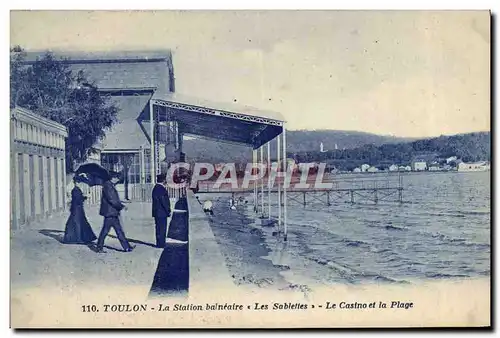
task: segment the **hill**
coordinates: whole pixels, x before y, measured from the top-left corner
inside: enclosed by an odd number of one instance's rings
[[[369,144],[377,146],[384,144],[388,144],[406,142],[414,140],[409,138],[402,138],[391,136],[385,136],[362,132],[354,131],[318,130],[311,131],[307,130],[295,130],[291,131],[287,131],[287,151],[292,154],[301,152],[318,151],[322,142],[325,150],[334,149],[336,145],[338,149],[350,149]],[[202,161],[213,163],[234,161],[237,162],[246,162],[251,160],[251,149],[248,147],[198,139],[186,139],[183,144],[183,148],[189,160]],[[272,141],[271,148],[271,153],[276,155],[276,144]]]
[[[300,162],[327,162],[334,165],[339,169],[344,170],[351,170],[363,163],[379,167],[386,167],[391,164],[406,165],[410,164],[414,159],[421,159],[425,161],[438,161],[451,156],[456,156],[465,162],[484,161],[491,161],[491,136],[490,132],[477,132],[475,133],[463,134],[451,136],[442,136],[434,138],[417,140],[412,142],[404,142],[380,145],[368,144],[353,149],[337,150],[322,153],[318,151],[301,152],[296,154],[296,159]]]

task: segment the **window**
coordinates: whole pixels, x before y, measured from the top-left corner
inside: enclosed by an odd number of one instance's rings
[[[129,184],[136,184],[141,183],[141,155],[139,152],[129,153],[105,153],[101,155],[101,165],[109,171],[119,172],[123,172],[126,167],[128,168],[128,176],[127,176]],[[145,160],[145,166],[144,164],[145,171],[144,175],[146,179],[146,182],[150,182],[149,157],[146,153]]]

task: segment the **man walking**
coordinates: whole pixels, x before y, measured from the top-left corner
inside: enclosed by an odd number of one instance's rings
[[[122,204],[115,186],[119,179],[115,174],[110,180],[105,181],[102,188],[102,192],[100,210],[100,215],[104,217],[104,223],[97,242],[97,251],[103,253],[104,241],[110,230],[113,228],[125,252],[129,252],[133,250],[134,247],[132,247],[126,238],[120,221],[120,213],[122,209],[126,209],[126,206]]]
[[[155,220],[156,240],[156,246],[159,248],[164,248],[166,243],[167,220],[171,214],[170,199],[167,190],[165,186],[166,176],[165,174],[158,174],[157,177],[157,182],[154,187],[152,193],[152,216]]]

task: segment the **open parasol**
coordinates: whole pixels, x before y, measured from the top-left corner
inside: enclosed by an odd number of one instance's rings
[[[110,179],[110,173],[105,168],[100,165],[96,163],[88,163],[80,166],[75,173],[77,175],[82,175],[86,178],[85,182],[90,186],[98,185],[102,185],[106,181]]]

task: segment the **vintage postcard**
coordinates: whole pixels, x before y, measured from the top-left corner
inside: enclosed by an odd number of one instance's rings
[[[11,204],[10,240],[11,326],[15,328],[249,328],[490,327],[491,259],[490,11],[12,11],[10,17],[10,182]]]

